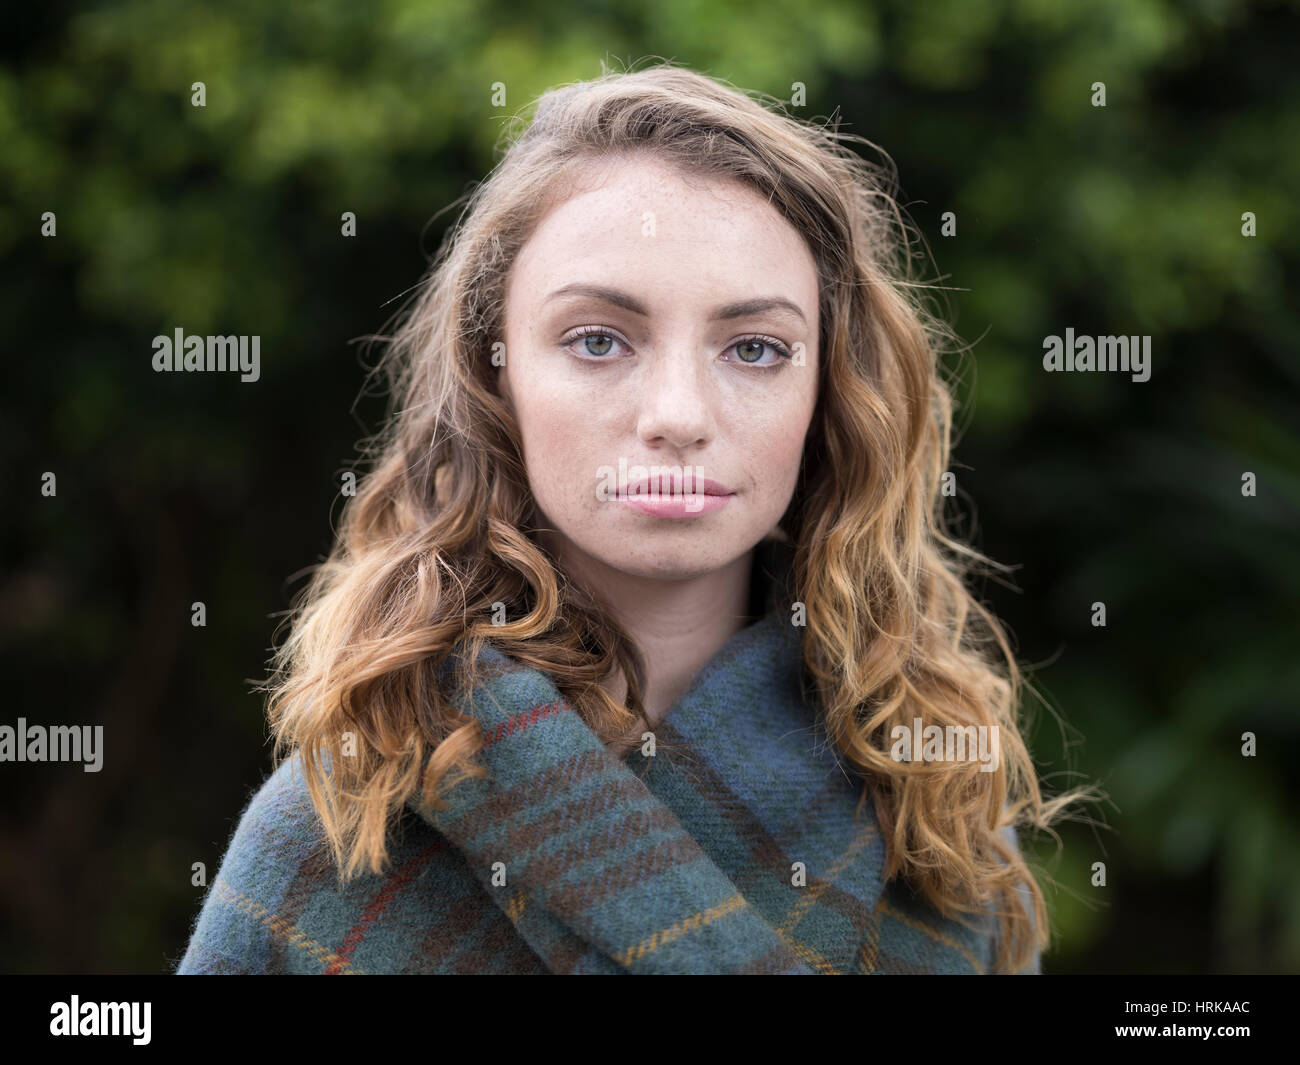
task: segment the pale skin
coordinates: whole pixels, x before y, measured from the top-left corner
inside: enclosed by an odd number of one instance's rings
[[[646,717],[653,730],[719,649],[746,624],[754,546],[775,529],[793,494],[817,396],[818,282],[814,260],[805,240],[761,195],[741,184],[687,176],[659,158],[637,154],[593,161],[578,190],[548,213],[514,262],[505,294],[505,364],[498,370],[498,388],[519,422],[529,482],[546,527],[540,535],[571,579],[597,594],[640,646],[647,666]],[[621,461],[631,467],[690,467],[731,493],[722,506],[677,518],[650,515],[611,496],[608,477]],[[592,292],[552,295],[567,286],[597,287],[622,294],[645,314]],[[640,741],[640,725],[610,747],[620,755]],[[622,676],[610,676],[602,684],[620,702],[627,693]],[[660,485],[668,494],[698,491],[685,479]],[[785,301],[738,308],[743,301]]]

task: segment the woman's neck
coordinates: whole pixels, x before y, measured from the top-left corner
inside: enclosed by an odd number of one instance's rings
[[[696,674],[734,636],[752,622],[751,601],[754,555],[753,549],[718,570],[697,577],[670,579],[629,574],[585,557],[581,559],[560,558],[571,578],[594,592],[632,637],[642,654],[646,669],[646,685],[643,693],[646,716],[652,730],[689,687]],[[615,699],[626,701],[626,683],[622,675],[615,675],[601,684]]]

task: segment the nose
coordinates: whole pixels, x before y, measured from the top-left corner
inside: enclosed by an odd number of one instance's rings
[[[673,355],[651,360],[643,379],[637,427],[639,437],[648,444],[666,444],[677,449],[686,449],[705,443],[713,433],[713,416],[711,403],[709,371],[696,352],[678,349]]]

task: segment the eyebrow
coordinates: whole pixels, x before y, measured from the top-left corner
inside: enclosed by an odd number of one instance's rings
[[[795,316],[806,325],[807,321],[799,305],[784,297],[757,297],[716,307],[709,320],[720,321],[751,316],[771,311],[782,311]],[[649,313],[641,302],[623,291],[598,285],[570,284],[551,292],[547,297],[547,301],[566,296],[591,298],[609,303],[644,317],[649,317]]]

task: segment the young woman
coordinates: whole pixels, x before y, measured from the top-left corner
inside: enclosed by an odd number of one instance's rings
[[[951,333],[913,295],[907,227],[891,194],[892,174],[863,161],[838,133],[800,121],[710,78],[666,64],[553,90],[466,207],[384,355],[396,402],[372,469],[347,504],[336,546],[299,605],[269,688],[278,766],[245,810],[197,921],[179,972],[764,972],[769,973],[1036,972],[1049,932],[1043,896],[1017,847],[1016,824],[1046,829],[1076,794],[1045,801],[1016,722],[1022,680],[1000,626],[964,586],[968,565],[984,558],[945,533],[940,492],[949,457],[951,401],[937,364]]]

